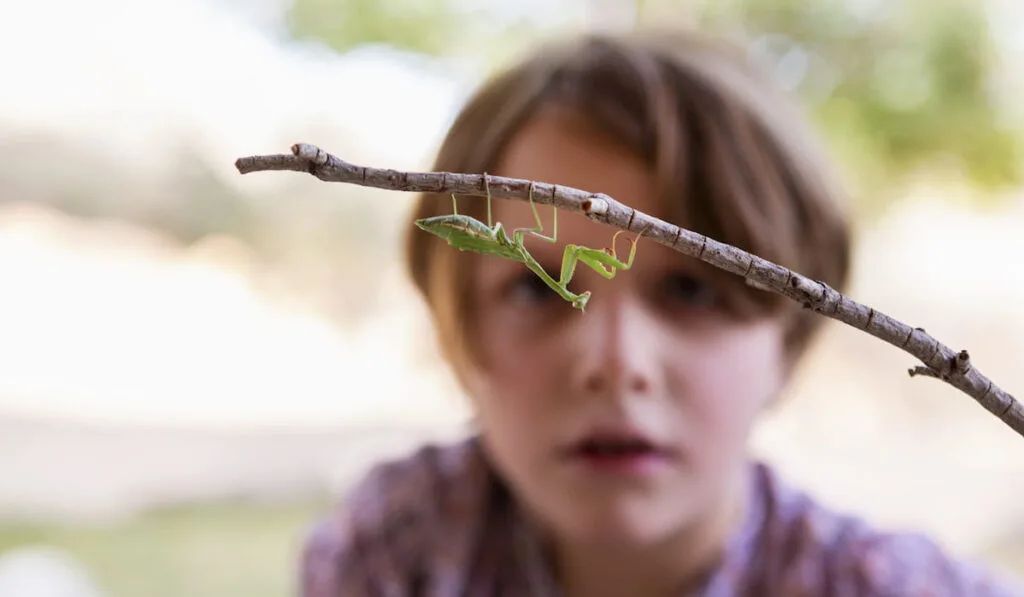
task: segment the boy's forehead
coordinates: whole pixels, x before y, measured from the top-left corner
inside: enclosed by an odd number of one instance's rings
[[[654,175],[638,156],[596,130],[573,122],[556,112],[541,111],[525,123],[509,141],[499,160],[495,174],[573,187],[585,191],[607,193],[625,201],[636,199],[631,195],[644,194],[655,185]]]
[[[638,158],[596,133],[576,125],[566,124],[563,119],[549,113],[536,116],[513,137],[493,174],[551,184],[564,185],[585,191],[605,193],[624,203],[653,216],[663,217],[664,208],[654,190],[658,184],[652,172]],[[593,242],[594,235],[610,237],[616,229],[592,221],[581,213],[562,209],[558,211],[558,241],[586,243]],[[492,201],[493,217],[508,229],[536,226],[536,219],[527,201],[496,199]],[[537,203],[536,208],[547,236],[553,233],[552,206]]]

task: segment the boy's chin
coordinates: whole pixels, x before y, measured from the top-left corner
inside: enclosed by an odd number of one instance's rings
[[[655,545],[678,533],[693,517],[687,513],[685,504],[675,503],[670,511],[667,507],[640,503],[610,504],[606,502],[602,504],[579,505],[568,512],[562,512],[560,524],[562,537],[575,544],[616,547]]]

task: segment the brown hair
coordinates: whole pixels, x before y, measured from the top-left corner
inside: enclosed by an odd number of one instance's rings
[[[493,172],[507,143],[542,104],[567,107],[644,159],[652,168],[672,222],[743,249],[842,290],[849,270],[849,230],[836,202],[840,192],[821,151],[796,108],[748,63],[747,56],[737,47],[687,31],[644,30],[622,35],[588,35],[546,46],[489,81],[470,98],[450,128],[433,165],[433,171],[474,173]],[[474,352],[467,344],[473,306],[467,296],[470,272],[465,254],[409,224],[406,241],[407,264],[413,281],[432,311],[442,350],[458,374]],[[729,294],[732,314],[745,318],[783,314],[789,317],[786,349],[792,364],[800,357],[823,318],[788,299],[744,285],[743,278],[701,263],[709,277]],[[417,219],[451,212],[451,195],[421,194],[413,214]],[[484,219],[485,201],[460,202],[460,212]]]

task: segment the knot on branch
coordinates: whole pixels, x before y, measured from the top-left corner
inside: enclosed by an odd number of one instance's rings
[[[590,216],[599,216],[607,214],[609,207],[608,202],[599,196],[594,196],[586,199],[582,202],[581,207],[585,215]]]
[[[948,381],[955,377],[962,377],[967,375],[970,371],[971,367],[969,354],[967,350],[962,350],[956,355],[945,360],[943,369],[939,370],[926,366],[917,366],[909,369],[908,373],[910,377],[920,375]]]
[[[810,309],[815,312],[826,314],[835,314],[838,310],[843,299],[843,295],[821,280],[811,280],[801,275],[793,275],[790,279],[789,285],[793,292],[793,298],[802,303],[803,308]]]
[[[293,154],[297,157],[307,160],[316,165],[324,165],[328,163],[329,159],[329,154],[316,146],[304,143],[297,143],[292,145],[291,149]]]

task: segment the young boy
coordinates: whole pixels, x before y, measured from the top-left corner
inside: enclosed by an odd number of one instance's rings
[[[607,280],[581,265],[571,287],[594,293],[583,315],[517,262],[457,250],[410,224],[408,259],[411,275],[433,314],[444,354],[472,402],[479,434],[453,446],[426,446],[409,457],[375,466],[333,517],[315,528],[301,562],[303,597],[560,595],[566,597],[722,595],[1015,595],[972,566],[949,558],[926,537],[878,532],[854,518],[830,512],[780,480],[747,452],[747,438],[759,415],[778,395],[823,318],[773,294],[745,286],[742,279],[642,239],[633,268]],[[839,188],[804,122],[788,101],[750,67],[743,52],[692,33],[651,31],[621,36],[591,36],[548,47],[484,85],[462,110],[439,151],[434,170],[498,175],[541,181],[609,194],[632,207],[752,252],[843,290],[850,256],[848,225],[837,205]],[[563,210],[558,220],[558,244],[527,237],[531,253],[556,277],[565,243],[608,248],[614,230]],[[508,230],[536,225],[529,203],[494,200],[494,216]],[[416,218],[451,213],[449,195],[422,196]],[[486,201],[471,198],[460,203],[460,211],[486,221]],[[551,233],[550,209],[539,208],[547,235]]]

